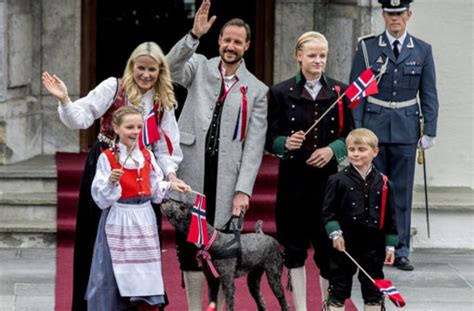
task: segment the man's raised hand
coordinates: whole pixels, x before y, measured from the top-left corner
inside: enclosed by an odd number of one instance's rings
[[[216,16],[212,16],[209,20],[209,14],[210,4],[211,6],[210,0],[204,0],[199,8],[196,13],[194,18],[194,22],[192,30],[192,33],[198,37],[198,38],[207,33],[210,28],[216,19]]]

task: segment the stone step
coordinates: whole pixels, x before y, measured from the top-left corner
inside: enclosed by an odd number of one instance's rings
[[[56,221],[16,221],[0,220],[0,233],[18,233],[16,234],[25,233],[30,234],[39,233],[43,234],[44,233],[56,233]]]
[[[25,224],[24,228],[25,230],[21,230],[16,224],[14,229],[22,231],[21,232],[7,231],[0,231],[0,248],[56,248],[56,237],[55,228],[45,228],[53,226],[50,224],[40,224],[44,228],[35,229],[34,228],[35,232],[31,232],[25,231],[28,230],[32,230],[31,224]]]
[[[50,192],[38,193],[32,192],[30,193],[2,193],[0,196],[0,224],[4,222],[28,222],[32,221],[47,222],[56,222],[56,193]]]
[[[0,247],[4,247],[8,248],[15,247],[22,248],[35,247],[55,247],[56,225],[56,193],[52,192],[42,193],[12,193],[3,193],[0,197]]]
[[[445,211],[474,213],[474,189],[462,187],[428,187],[428,199],[429,209],[432,210]],[[417,186],[415,189],[413,200],[413,209],[425,209],[425,196],[423,187]]]
[[[37,192],[56,192],[56,178],[12,178],[8,179],[0,178],[0,186],[1,192],[12,192],[23,193],[32,191]]]
[[[56,168],[54,155],[41,155],[25,161],[7,165],[0,165],[0,192],[13,192],[17,193],[34,192],[56,192]]]
[[[470,188],[442,187],[432,187],[428,189],[430,235],[428,238],[428,229],[425,208],[425,201],[424,192],[422,187],[416,187],[414,195],[412,218],[412,227],[416,228],[416,234],[413,239],[413,248],[442,248],[473,249],[474,247],[474,211],[474,190]]]
[[[56,235],[56,168],[54,155],[41,155],[28,160],[12,164],[0,166],[0,247],[12,248],[45,247],[55,247]]]

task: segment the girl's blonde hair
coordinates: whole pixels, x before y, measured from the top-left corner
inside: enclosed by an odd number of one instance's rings
[[[173,90],[169,67],[161,48],[155,42],[144,42],[134,49],[127,62],[123,76],[123,85],[129,102],[133,105],[137,107],[140,105],[143,94],[134,80],[133,73],[133,69],[136,59],[140,56],[148,56],[152,58],[157,62],[159,69],[158,79],[154,86],[155,93],[154,100],[160,101],[160,109],[164,108],[171,109],[177,107],[177,102]]]
[[[112,124],[116,126],[120,126],[122,124],[124,116],[132,114],[137,114],[141,116],[142,116],[142,111],[140,108],[132,106],[123,106],[119,108],[113,113],[112,120]]]
[[[311,41],[317,41],[323,44],[329,49],[328,41],[324,35],[318,32],[314,31],[310,31],[303,33],[298,39],[295,45],[294,54],[294,56],[298,63],[298,66],[301,67],[301,63],[298,60],[298,52],[303,50],[305,44]]]

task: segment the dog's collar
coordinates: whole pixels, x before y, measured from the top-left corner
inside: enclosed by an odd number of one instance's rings
[[[196,256],[199,266],[202,266],[203,262],[205,261],[209,267],[214,277],[217,278],[219,277],[219,274],[212,261],[212,258],[209,252],[210,249],[215,241],[217,237],[217,230],[214,229],[209,240],[208,244],[202,249],[197,252]]]
[[[218,231],[215,229],[213,229],[212,233],[207,245],[204,248],[205,251],[209,251],[215,241],[216,240]]]

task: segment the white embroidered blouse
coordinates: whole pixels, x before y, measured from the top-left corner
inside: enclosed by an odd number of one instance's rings
[[[97,170],[92,184],[91,191],[92,196],[97,205],[102,209],[108,208],[118,201],[121,196],[122,192],[121,186],[119,182],[115,183],[110,181],[111,170],[111,166],[106,154],[102,153],[99,157],[97,165]],[[150,171],[151,200],[155,203],[160,203],[167,193],[171,184],[164,180],[163,172],[158,166],[150,150],[151,165],[154,167]],[[123,168],[132,169],[143,168],[145,160],[141,151],[136,147],[125,164]],[[126,146],[120,143],[118,145],[120,151],[119,156],[120,163],[124,163],[126,157],[128,152]]]
[[[117,88],[117,78],[111,77],[100,83],[96,88],[92,90],[84,97],[72,102],[70,101],[63,105],[59,105],[58,110],[60,119],[64,125],[71,129],[85,129],[91,126],[95,120],[103,116],[112,104]],[[166,177],[169,173],[176,172],[183,156],[179,143],[179,132],[177,122],[173,110],[165,109],[161,122],[161,128],[169,137],[173,146],[173,155],[169,154],[165,139],[162,137],[157,143],[153,144],[153,150],[159,166],[163,171]],[[143,95],[141,104],[145,115],[153,108],[153,101],[154,89],[148,91]]]

